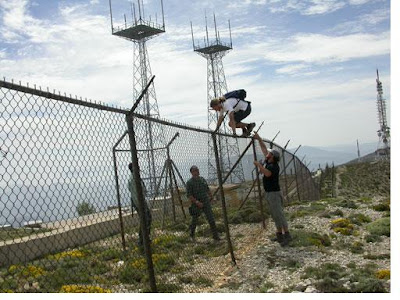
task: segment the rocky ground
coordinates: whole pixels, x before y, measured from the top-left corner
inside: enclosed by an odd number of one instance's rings
[[[338,198],[323,200],[313,204],[294,205],[286,208],[287,214],[294,239],[288,247],[283,247],[269,239],[274,236],[274,226],[271,220],[267,221],[266,231],[261,228],[260,224],[237,225],[232,227],[231,232],[236,249],[235,253],[237,265],[227,267],[215,281],[215,285],[203,292],[227,292],[242,293],[265,292],[277,293],[284,292],[304,292],[308,293],[325,292],[390,292],[390,236],[381,235],[375,240],[366,226],[371,223],[382,218],[386,218],[391,214],[387,211],[380,211],[372,208],[377,205],[388,202],[389,196],[380,194],[372,197],[358,197],[351,199],[342,195],[338,191]],[[370,219],[352,225],[352,233],[348,235],[333,231],[333,221],[339,219],[350,219],[356,215],[361,215]],[[300,233],[317,233],[321,236],[329,237],[330,245],[304,245],[295,239],[305,239]],[[341,186],[339,175],[347,171],[342,169],[338,174],[338,187]],[[323,274],[315,274],[317,269],[328,271]],[[235,240],[235,236],[245,238]],[[348,187],[345,194],[350,192]]]

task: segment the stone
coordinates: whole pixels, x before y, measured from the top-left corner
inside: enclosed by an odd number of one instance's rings
[[[310,285],[311,286],[308,286],[304,292],[307,293],[318,293],[318,291],[315,287]]]

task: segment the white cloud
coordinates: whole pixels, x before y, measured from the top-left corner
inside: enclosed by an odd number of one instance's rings
[[[342,22],[335,26],[328,31],[338,34],[346,34],[351,33],[364,32],[370,29],[374,29],[378,24],[382,22],[390,19],[390,10],[386,8],[382,8],[371,12],[360,15],[352,21]]]
[[[309,34],[303,33],[284,39],[272,39],[268,42],[254,44],[249,47],[239,49],[240,53],[236,57],[263,57],[267,61],[274,63],[310,63],[322,65],[339,62],[381,55],[385,55],[390,53],[390,32],[385,32],[380,34],[355,34],[340,36],[331,36],[320,34]],[[260,53],[265,53],[261,56]]]
[[[349,0],[349,4],[352,5],[362,5],[367,3],[371,1],[374,1],[372,0]]]
[[[299,71],[301,71],[308,67],[304,64],[295,64],[293,65],[288,65],[277,69],[276,72],[282,74],[291,74],[296,73]]]
[[[302,13],[306,15],[324,14],[331,13],[340,9],[344,7],[346,2],[334,0],[311,0],[310,6],[303,10]]]

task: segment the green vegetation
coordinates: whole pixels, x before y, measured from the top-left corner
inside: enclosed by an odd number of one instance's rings
[[[377,220],[367,225],[366,228],[370,233],[372,235],[376,235],[380,236],[382,235],[390,237],[390,219],[389,217],[385,217]]]
[[[307,267],[304,272],[301,278],[313,278],[318,279],[315,285],[317,289],[321,292],[327,293],[344,292],[348,292],[348,289],[344,287],[342,283],[338,280],[348,275],[346,273],[346,269],[337,264],[327,263],[329,264],[324,264],[317,268],[311,267]]]
[[[41,233],[50,231],[50,230],[43,228],[32,228],[25,227],[21,228],[8,228],[6,229],[0,228],[0,241],[12,240],[24,237],[24,236],[28,236]]]
[[[268,281],[267,281],[263,283],[260,288],[258,292],[261,293],[267,293],[269,289],[273,288],[274,286],[274,284]]]
[[[366,236],[365,237],[365,241],[369,243],[373,243],[380,242],[382,241],[382,237],[380,235],[374,234],[370,234]]]
[[[371,218],[370,217],[363,214],[358,213],[354,213],[350,215],[348,217],[351,223],[358,225],[362,225],[363,223],[367,223],[371,222]]]
[[[356,201],[345,199],[337,203],[338,206],[346,208],[350,208],[354,209],[358,208],[358,205],[354,202]]]
[[[345,235],[352,235],[354,232],[354,227],[350,220],[346,218],[341,218],[331,221],[331,228],[332,228],[334,232],[339,233]]]
[[[228,217],[229,223],[233,224],[250,223],[257,223],[262,222],[263,218],[263,217],[260,211],[259,207],[258,207],[254,205],[247,205],[240,209],[241,210],[235,209],[228,212]]]
[[[355,199],[356,198],[360,198],[367,201],[374,196],[387,196],[390,191],[390,162],[385,161],[372,162],[374,163],[369,162],[361,163],[349,164],[344,167],[345,171],[340,176],[340,194],[342,197]]]
[[[369,254],[364,255],[364,259],[375,260],[377,260],[390,259],[390,255],[389,253],[387,254],[373,254],[369,253]]]
[[[357,292],[362,293],[383,292],[387,292],[383,284],[382,278],[387,279],[387,271],[383,272],[379,272],[374,264],[368,264],[361,267],[352,262],[347,265],[350,270],[337,264],[328,263],[317,267],[307,267],[302,276],[303,279],[308,278],[313,278],[317,279],[315,285],[319,292],[332,293]],[[345,284],[347,282],[350,284]]]
[[[359,254],[363,253],[364,249],[363,247],[363,243],[358,241],[356,241],[352,243],[350,247],[350,251],[353,253]]]
[[[331,241],[330,237],[326,234],[321,235],[321,234],[314,232],[310,232],[302,230],[292,230],[291,233],[293,239],[289,244],[289,246],[296,247],[307,247],[312,246],[323,247],[327,247],[331,245]]]
[[[372,208],[376,211],[390,211],[390,200],[388,199],[385,201],[372,206]]]
[[[293,221],[295,219],[303,217],[309,215],[316,215],[321,214],[321,212],[325,211],[326,207],[326,204],[322,202],[313,202],[308,205],[304,205],[300,206],[294,211],[289,214],[289,220]]]
[[[96,211],[95,207],[91,204],[85,201],[78,203],[76,210],[79,216],[82,216],[95,213]]]

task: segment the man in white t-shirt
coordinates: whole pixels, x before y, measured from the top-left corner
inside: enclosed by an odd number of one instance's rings
[[[234,135],[236,135],[236,128],[242,128],[243,132],[242,136],[246,137],[250,135],[255,126],[255,123],[243,123],[242,120],[246,118],[251,112],[251,106],[250,102],[243,100],[235,98],[230,98],[226,99],[223,96],[212,100],[210,104],[211,108],[221,113],[220,114],[217,123],[217,129],[221,125],[227,112],[229,120],[229,125],[232,129]]]

